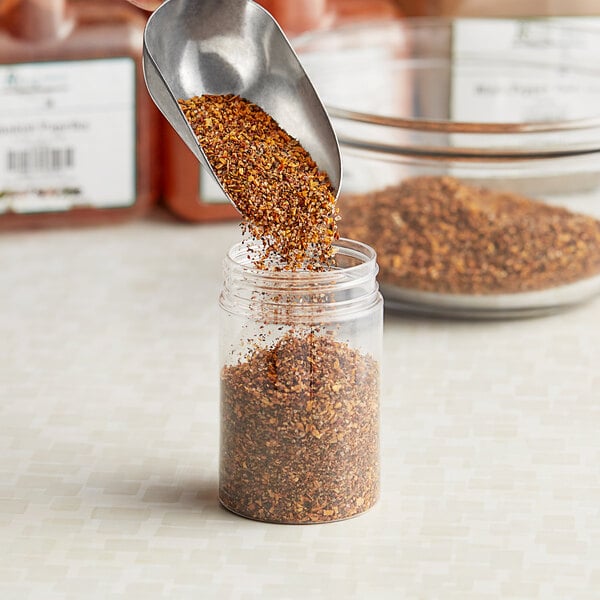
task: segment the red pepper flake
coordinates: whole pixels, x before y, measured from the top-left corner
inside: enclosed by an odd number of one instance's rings
[[[205,95],[179,101],[180,106],[191,125],[216,175],[243,217],[243,228],[264,245],[261,253],[254,261],[257,267],[290,270],[306,269],[323,270],[332,267],[334,251],[333,243],[338,237],[335,192],[326,174],[319,170],[316,164],[299,142],[284,131],[275,120],[258,106],[239,96],[229,95]]]
[[[221,377],[222,394],[220,500],[229,510],[253,519],[283,523],[315,523],[345,519],[365,511],[376,502],[379,492],[379,407],[379,371],[376,361],[328,335],[289,333],[270,348],[257,349],[244,361],[224,368]]]
[[[600,273],[600,220],[510,192],[504,192],[470,185],[452,177],[412,177],[398,185],[367,194],[341,196],[340,203],[344,216],[342,235],[368,243],[377,251],[380,282],[402,287],[442,293],[491,294],[536,291],[574,282]]]

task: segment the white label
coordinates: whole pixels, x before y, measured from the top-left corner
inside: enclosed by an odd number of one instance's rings
[[[453,28],[451,108],[451,117],[457,121],[480,122],[509,122],[554,121],[578,119],[596,115],[600,104],[600,88],[594,66],[600,61],[599,33],[600,19],[588,17],[584,20],[575,18],[537,19],[471,19],[457,20]]]
[[[409,75],[394,73],[392,77],[380,65],[402,54],[398,47],[398,36],[378,39],[366,39],[364,48],[332,47],[330,53],[323,49],[299,52],[300,59],[325,105],[329,107],[385,116],[404,115],[411,101]],[[360,193],[370,190],[378,183],[383,186],[387,183],[386,178],[396,180],[397,174],[390,166],[379,161],[365,160],[363,156],[358,157],[346,150],[343,159],[343,189],[345,193]],[[349,119],[332,119],[339,140],[360,139],[365,135],[365,125]],[[355,77],[354,73],[359,73],[361,77]]]
[[[130,58],[107,59],[0,65],[0,213],[10,211],[21,213],[63,211],[76,207],[110,208],[132,206],[136,197],[135,61]]]

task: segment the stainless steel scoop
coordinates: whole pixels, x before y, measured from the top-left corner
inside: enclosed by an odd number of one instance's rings
[[[297,139],[310,154],[321,170],[326,172],[337,194],[341,183],[341,160],[338,142],[331,123],[322,103],[290,44],[278,24],[268,12],[251,0],[167,0],[149,18],[144,35],[143,62],[146,84],[152,98],[174,129],[223,189],[176,100],[208,94],[237,94],[256,104],[273,117],[287,133]]]

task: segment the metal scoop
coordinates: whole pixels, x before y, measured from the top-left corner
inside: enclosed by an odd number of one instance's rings
[[[327,173],[337,196],[341,182],[341,160],[338,142],[327,113],[313,86],[281,28],[267,11],[251,0],[167,0],[149,18],[144,35],[143,62],[146,85],[155,103],[174,129],[223,189],[193,131],[179,107],[177,100],[205,94],[237,94],[258,105],[307,150],[320,169]]]

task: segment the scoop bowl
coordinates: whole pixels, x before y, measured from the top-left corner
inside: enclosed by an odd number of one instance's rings
[[[337,196],[341,183],[342,169],[339,145],[329,117],[315,89],[280,26],[266,10],[251,0],[166,0],[149,18],[144,32],[143,55],[144,76],[149,93],[161,112],[208,172],[213,176],[225,194],[229,197],[212,168],[190,125],[179,107],[177,100],[205,94],[237,94],[258,105],[305,148],[322,171],[326,172]]]

